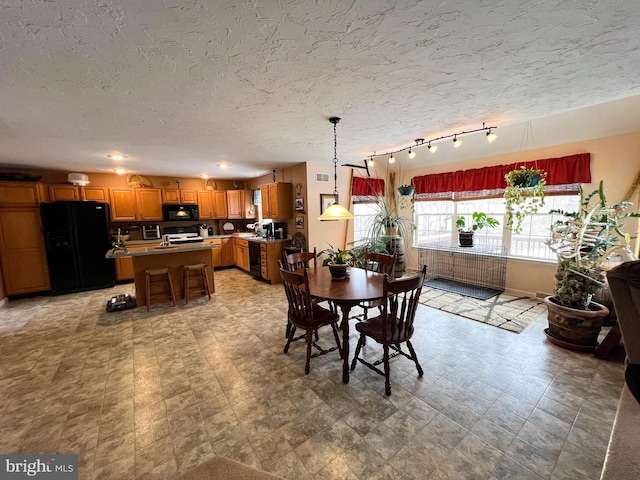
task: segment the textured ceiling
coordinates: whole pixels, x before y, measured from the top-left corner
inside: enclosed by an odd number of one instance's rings
[[[583,112],[562,113],[638,95],[615,106],[638,105],[640,60],[639,0],[525,0],[383,1],[369,0],[265,1],[69,0],[31,1],[5,0],[0,7],[0,165],[51,168],[83,172],[112,172],[117,164],[106,156],[119,151],[128,157],[120,164],[129,171],[159,175],[194,177],[204,173],[221,178],[249,178],[289,164],[311,161],[332,163],[333,137],[329,116],[343,117],[338,127],[338,155],[341,162],[361,162],[365,156],[409,146],[415,138],[433,138],[486,125],[498,125],[499,139],[490,146],[467,144],[457,150],[440,148],[438,163],[521,148],[523,122],[549,116],[547,127],[560,118],[564,124],[535,139],[537,146],[565,142],[585,134]],[[639,128],[637,108],[628,109],[632,117],[612,113],[615,125],[593,124],[596,137]],[[217,164],[228,162],[232,167],[222,171]],[[419,153],[416,162],[427,160]]]

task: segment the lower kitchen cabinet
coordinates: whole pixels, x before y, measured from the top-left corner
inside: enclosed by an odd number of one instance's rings
[[[235,249],[235,264],[240,268],[248,272],[250,270],[249,257],[249,253],[248,240],[240,239],[234,239]]]
[[[50,286],[46,252],[42,230],[40,208],[28,207],[0,208],[0,256],[5,292],[7,296],[39,292],[50,290]]]
[[[261,243],[260,247],[261,249],[261,277],[271,283],[280,283],[281,280],[278,262],[281,258],[282,252],[282,242],[274,242],[272,243]]]

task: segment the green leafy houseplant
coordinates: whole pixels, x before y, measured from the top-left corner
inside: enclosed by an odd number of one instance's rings
[[[373,216],[369,230],[367,233],[367,237],[373,240],[379,240],[383,237],[400,235],[405,241],[409,239],[411,233],[416,227],[413,221],[407,217],[403,216],[398,213],[398,208],[404,205],[402,198],[396,205],[392,206],[390,198],[386,196],[378,195],[376,198],[376,212]]]
[[[317,259],[321,256],[325,256],[322,265],[329,267],[332,278],[337,279],[342,279],[346,277],[347,273],[347,269],[351,264],[352,252],[349,250],[335,249],[330,244],[328,248],[317,253]]]
[[[458,233],[459,245],[462,247],[473,247],[474,244],[473,239],[474,232],[485,227],[489,228],[493,228],[499,225],[499,222],[495,218],[487,216],[487,214],[480,212],[473,212],[471,216],[471,223],[467,229],[467,222],[466,217],[461,215],[456,218],[456,226],[458,229]]]
[[[525,217],[530,214],[536,213],[540,207],[544,206],[544,187],[546,183],[545,177],[546,173],[538,169],[533,169],[522,166],[520,169],[513,170],[505,175],[505,179],[507,183],[503,196],[506,203],[506,227],[514,233],[520,233],[522,230],[522,223]]]
[[[632,203],[622,202],[611,206],[607,206],[602,180],[598,189],[586,196],[580,188],[580,209],[576,212],[568,212],[560,210],[552,210],[551,213],[558,213],[567,218],[556,221],[551,227],[551,234],[546,243],[558,258],[558,270],[556,274],[556,286],[554,292],[555,302],[563,306],[588,311],[591,297],[604,283],[605,271],[601,266],[614,254],[619,254],[626,260],[635,259],[629,244],[631,236],[622,232],[621,218],[640,217],[640,213],[625,211]]]

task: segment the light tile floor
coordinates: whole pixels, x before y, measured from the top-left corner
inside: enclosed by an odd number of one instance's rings
[[[234,269],[216,271],[216,292],[211,302],[204,297],[184,306],[155,305],[148,314],[144,308],[105,314],[106,301],[117,293],[134,292],[131,284],[94,292],[16,300],[0,309],[0,453],[78,453],[81,479],[169,479],[219,454],[290,479],[517,479],[598,479],[623,381],[622,358],[604,362],[590,355],[569,352],[546,342],[543,332],[547,321],[542,316],[520,335],[420,306],[414,343],[425,374],[419,380],[412,363],[402,357],[392,360],[392,396],[384,397],[384,380],[360,364],[346,386],[341,381],[341,365],[337,352],[312,360],[310,375],[304,376],[304,345],[294,343],[288,355],[283,355],[286,300],[281,285],[270,286]],[[366,343],[367,354],[379,350],[373,342]],[[330,328],[320,338],[331,341]],[[358,338],[351,333],[352,351]]]

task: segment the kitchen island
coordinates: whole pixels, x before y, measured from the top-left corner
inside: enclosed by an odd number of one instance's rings
[[[211,244],[206,242],[197,242],[173,245],[166,247],[157,246],[153,247],[132,248],[125,252],[120,250],[116,251],[110,250],[106,253],[106,258],[116,259],[123,257],[132,257],[133,262],[135,293],[137,306],[146,306],[146,287],[145,270],[152,269],[169,268],[177,301],[184,297],[182,277],[182,266],[203,263],[207,265],[206,271],[210,290],[215,292],[213,269],[211,265],[211,250],[215,247]]]

